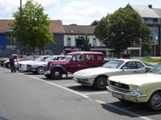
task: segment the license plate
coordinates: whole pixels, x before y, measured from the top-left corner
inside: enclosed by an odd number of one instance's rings
[[[112,92],[114,93],[112,93],[113,97],[115,97],[121,99],[123,99],[123,96],[120,94]]]

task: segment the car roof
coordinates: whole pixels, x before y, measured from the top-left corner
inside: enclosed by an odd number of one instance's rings
[[[130,61],[141,61],[137,59],[124,59],[120,58],[122,59],[115,59],[113,60],[117,60]]]
[[[73,54],[71,55],[78,54],[102,54],[103,56],[103,53],[101,52],[89,51],[76,51],[74,52],[70,52],[67,54]]]

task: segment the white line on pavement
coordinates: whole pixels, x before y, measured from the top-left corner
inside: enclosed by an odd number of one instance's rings
[[[89,95],[102,94],[108,94],[108,92],[106,91],[102,92],[95,92],[89,93],[85,93],[85,95]]]

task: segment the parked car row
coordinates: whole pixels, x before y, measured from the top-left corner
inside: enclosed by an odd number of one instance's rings
[[[159,63],[155,66],[145,62],[139,60],[131,59],[117,59],[111,60],[105,63],[104,62],[104,55],[100,52],[82,51],[80,52],[72,52],[65,55],[55,55],[51,56],[47,55],[40,56],[33,60],[19,61],[18,69],[21,71],[27,71],[44,75],[48,78],[53,79],[60,79],[64,73],[68,77],[68,73],[72,73],[72,80],[82,85],[87,86],[92,86],[100,90],[107,89],[112,96],[117,98],[121,101],[127,101],[139,103],[146,103],[147,108],[154,111],[161,110],[161,63]]]

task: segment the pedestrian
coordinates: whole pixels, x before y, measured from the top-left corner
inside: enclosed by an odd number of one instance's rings
[[[9,59],[10,63],[10,68],[12,73],[15,72],[16,72],[15,66],[14,64],[16,61],[18,66],[18,62],[17,58],[18,60],[18,55],[16,54],[12,54]]]

